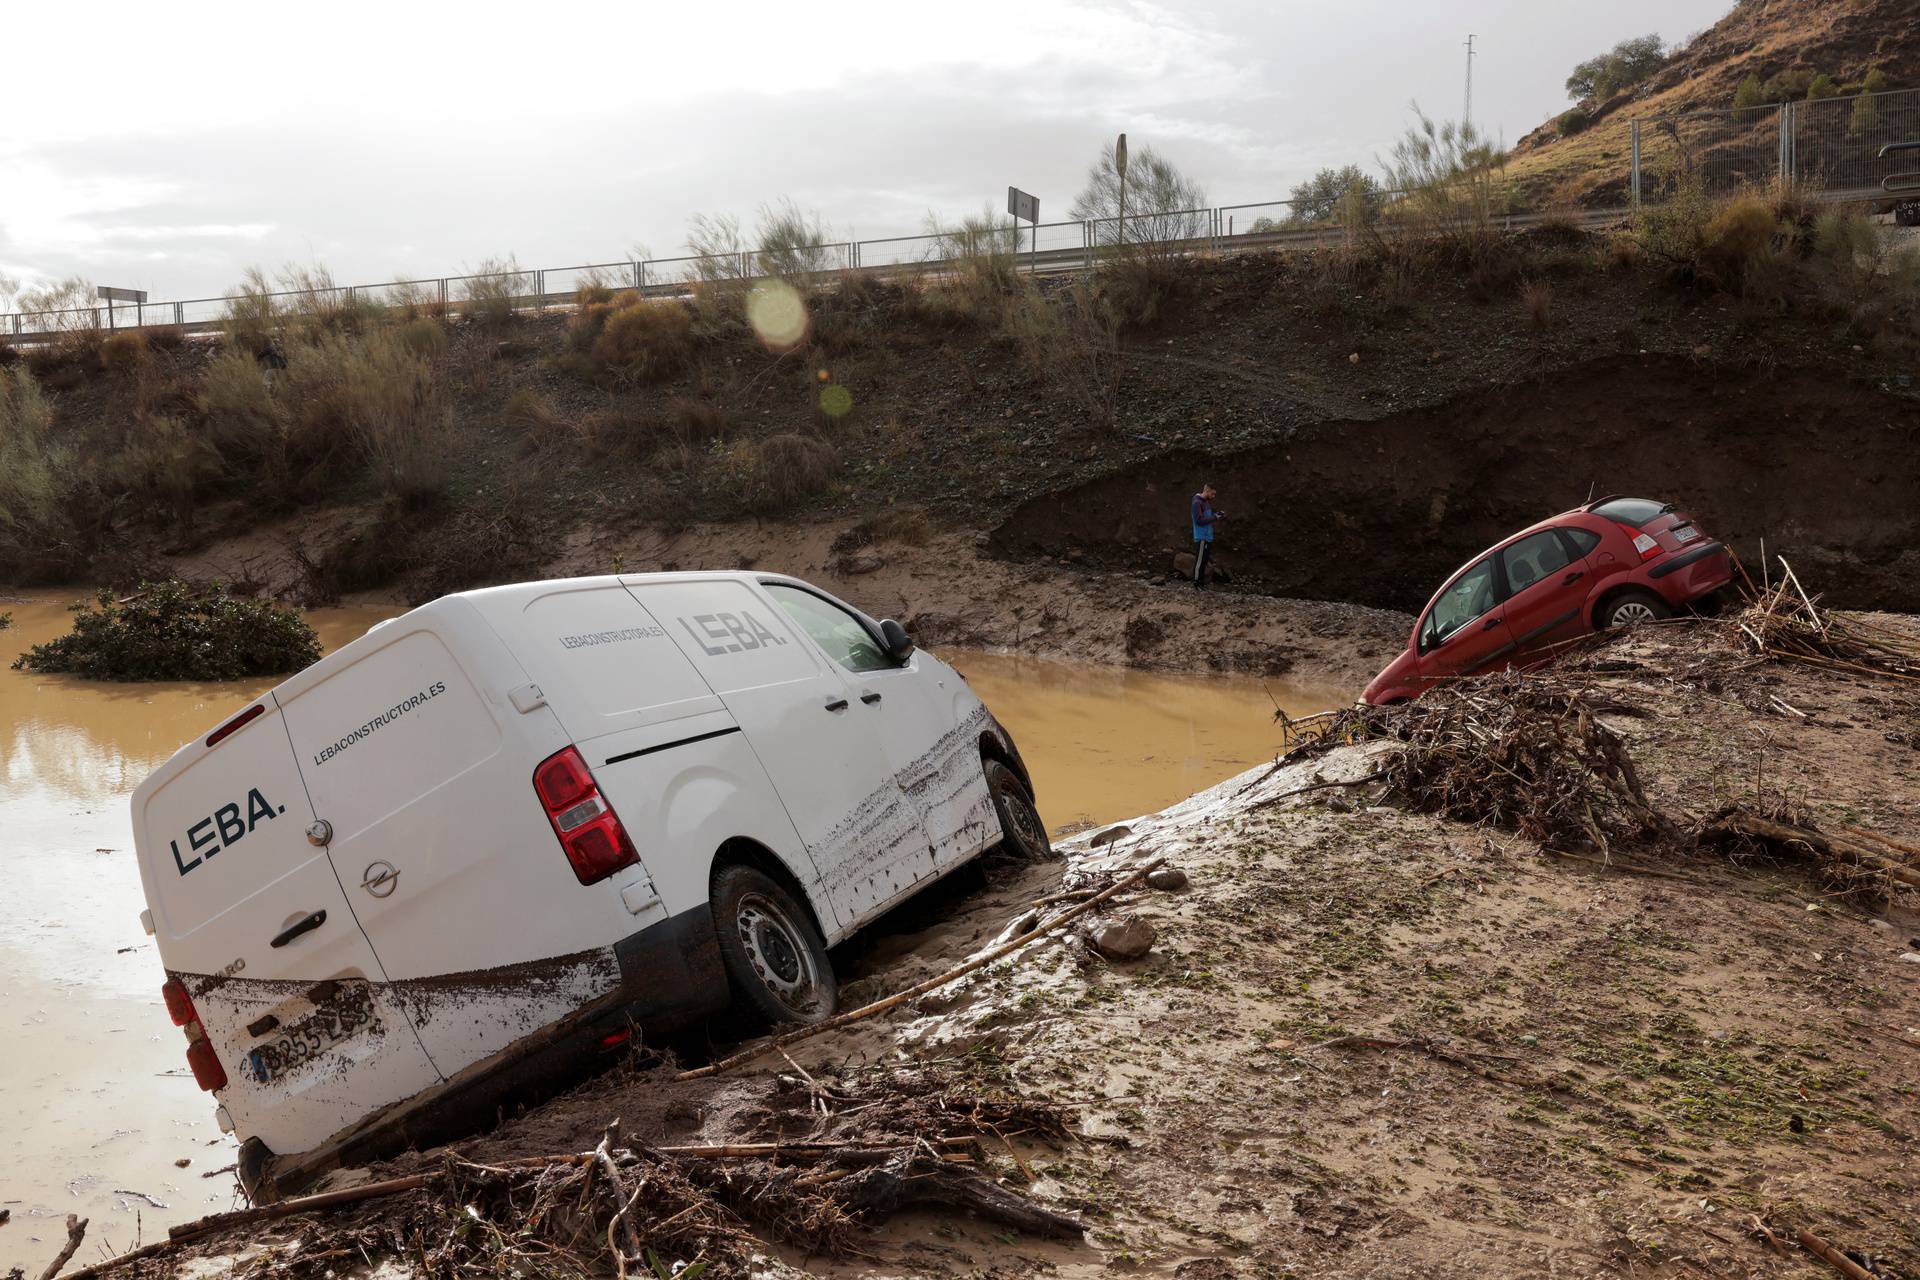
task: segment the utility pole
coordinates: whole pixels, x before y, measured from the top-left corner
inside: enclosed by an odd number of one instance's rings
[[[1465,43],[1467,54],[1464,103],[1462,121],[1463,129],[1470,129],[1472,122],[1473,96],[1472,83],[1473,79],[1474,35],[1470,34]]]

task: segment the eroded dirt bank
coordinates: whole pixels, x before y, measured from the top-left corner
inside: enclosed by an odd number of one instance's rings
[[[792,574],[817,583],[877,617],[898,617],[922,644],[1002,649],[1027,655],[1166,670],[1243,672],[1347,689],[1354,695],[1406,641],[1412,619],[1393,611],[1322,601],[1275,598],[1236,592],[1199,592],[1163,572],[1088,572],[1066,562],[1012,564],[988,554],[973,533],[929,533],[923,541],[890,539],[849,548],[847,535],[859,522],[844,520],[706,524],[671,533],[650,525],[585,527],[572,533],[537,572],[544,576],[745,568]],[[173,573],[248,582],[269,593],[301,599],[309,586],[288,547],[292,531],[312,540],[339,536],[358,516],[338,510],[226,541],[170,562]],[[354,603],[408,601],[403,582],[397,591],[351,596]]]
[[[1228,514],[1217,559],[1249,584],[1268,592],[1417,610],[1451,570],[1499,537],[1594,496],[1626,492],[1679,502],[1754,565],[1761,545],[1813,573],[1836,606],[1913,611],[1920,602],[1920,409],[1911,400],[1824,371],[1735,367],[1643,354],[1612,356],[1515,385],[1486,387],[1370,421],[1328,421],[1298,428],[1282,441],[1230,452],[1177,451],[1022,504],[993,535],[991,547],[1009,558],[1074,555],[1108,568],[1161,567],[1170,548],[1185,548],[1187,497],[1206,479],[1216,484]]]
[[[962,1212],[910,1212],[845,1237],[856,1253],[828,1256],[801,1244],[819,1231],[723,1189],[766,1185],[740,1164],[717,1184],[732,1210],[681,1213],[687,1193],[660,1173],[658,1212],[641,1215],[667,1262],[710,1259],[713,1276],[805,1272],[833,1276],[1275,1277],[1808,1276],[1827,1273],[1798,1249],[1776,1254],[1748,1224],[1762,1212],[1786,1240],[1801,1226],[1896,1275],[1920,1268],[1914,1099],[1920,1088],[1920,967],[1901,957],[1920,945],[1914,902],[1844,894],[1793,855],[1692,843],[1682,835],[1723,804],[1794,805],[1829,831],[1848,824],[1909,839],[1920,824],[1920,763],[1911,737],[1920,698],[1897,681],[1749,661],[1724,626],[1682,623],[1610,640],[1578,670],[1535,679],[1575,680],[1624,743],[1671,834],[1580,863],[1511,832],[1417,814],[1374,785],[1300,788],[1370,776],[1395,745],[1377,741],[1250,773],[1141,821],[1114,843],[1074,842],[1070,861],[997,876],[985,891],[935,902],[896,927],[847,989],[849,1003],[903,990],[986,948],[1035,903],[1163,856],[1191,877],[1185,890],[1138,892],[1111,912],[1152,926],[1152,949],[1135,961],[1104,959],[1068,929],[933,995],[791,1049],[716,1078],[668,1084],[659,1073],[607,1077],[458,1148],[476,1166],[592,1147],[616,1115],[630,1144],[984,1135],[977,1159],[998,1185],[1084,1223],[1085,1234],[1052,1241]],[[489,1174],[466,1172],[454,1199],[428,1190],[203,1241],[215,1272],[245,1254],[250,1275],[314,1275],[327,1258],[389,1260],[400,1270],[502,1260],[489,1224],[528,1226],[529,1186],[514,1218]],[[425,1153],[341,1181],[447,1167],[447,1153]],[[1014,1103],[1064,1106],[1067,1133]],[[804,1164],[784,1177],[826,1187]]]

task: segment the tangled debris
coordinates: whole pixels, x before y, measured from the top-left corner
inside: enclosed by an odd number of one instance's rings
[[[1667,831],[1669,824],[1650,804],[1620,735],[1599,720],[1602,714],[1637,715],[1639,710],[1593,688],[1547,674],[1502,673],[1443,686],[1404,706],[1351,708],[1325,720],[1317,731],[1282,757],[1284,762],[1316,754],[1341,744],[1380,739],[1398,741],[1404,749],[1385,754],[1373,775],[1414,809],[1459,821],[1514,828],[1539,842],[1575,841],[1606,850],[1611,839],[1648,837]]]
[[[1781,579],[1756,590],[1749,579],[1749,605],[1732,620],[1738,634],[1752,652],[1768,658],[1797,662],[1832,670],[1920,683],[1920,642],[1859,617],[1837,614],[1820,608],[1818,595],[1808,595],[1787,560],[1780,558]]]

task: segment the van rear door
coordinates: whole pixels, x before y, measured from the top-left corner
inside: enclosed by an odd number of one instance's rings
[[[182,981],[229,1080],[218,1094],[242,1134],[257,1136],[276,1152],[307,1151],[382,1106],[434,1083],[438,1078],[404,1012],[382,995],[382,973],[323,848],[308,840],[313,816],[280,711],[270,695],[243,713],[244,723],[209,747],[204,739],[183,748],[136,791],[133,802],[134,833],[158,947],[169,975]]]

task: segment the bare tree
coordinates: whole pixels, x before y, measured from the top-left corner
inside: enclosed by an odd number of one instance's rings
[[[1188,239],[1208,234],[1208,196],[1204,188],[1147,145],[1130,149],[1125,182],[1125,241],[1130,244]],[[1108,143],[1088,173],[1087,183],[1070,208],[1074,219],[1093,222],[1096,243],[1118,244],[1121,236],[1121,184],[1112,143]]]

